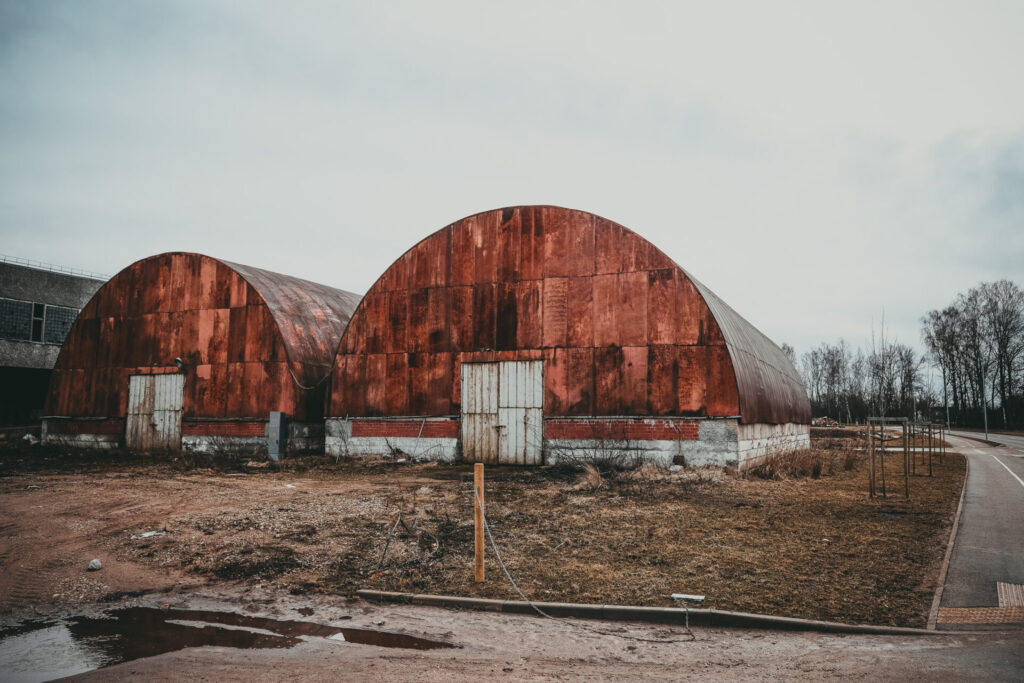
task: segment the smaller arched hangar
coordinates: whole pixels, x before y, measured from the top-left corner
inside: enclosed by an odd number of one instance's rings
[[[273,410],[287,414],[291,420],[291,445],[297,449],[318,448],[323,438],[322,420],[330,372],[339,341],[360,296],[300,279],[192,253],[164,253],[137,262],[121,271],[102,287],[79,314],[58,356],[48,398],[44,432],[46,441],[84,446],[125,445],[134,449],[220,448],[265,450],[267,418]]]
[[[417,457],[529,464],[592,456],[641,457],[663,462],[746,464],[773,449],[803,447],[809,443],[810,408],[799,373],[776,345],[648,241],[620,225],[586,212],[547,206],[520,206],[485,212],[462,219],[430,235],[399,258],[370,289],[352,316],[335,359],[327,421],[328,453],[388,453],[398,449]]]

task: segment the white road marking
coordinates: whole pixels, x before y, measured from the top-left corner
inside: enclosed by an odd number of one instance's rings
[[[1011,474],[1021,485],[1024,488],[1024,481],[1019,477],[1007,466],[994,455],[990,454],[993,458]]]

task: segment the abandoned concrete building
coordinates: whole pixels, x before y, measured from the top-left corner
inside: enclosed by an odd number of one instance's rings
[[[93,447],[118,446],[141,450],[191,448],[204,450],[222,448],[266,452],[268,422],[273,411],[288,415],[288,444],[295,450],[322,449],[327,381],[342,333],[360,296],[296,278],[191,253],[165,253],[139,261],[119,272],[97,292],[78,315],[57,358],[42,429],[44,442]]]
[[[747,465],[774,450],[808,446],[810,407],[800,376],[780,348],[649,242],[620,225],[585,212],[547,206],[522,206],[485,212],[462,219],[430,235],[400,257],[374,284],[353,313],[334,362],[326,424],[328,454],[383,454],[402,452],[413,458],[531,464],[616,454],[670,463]]]
[[[60,347],[79,311],[105,281],[102,275],[5,256],[0,258],[0,425],[26,424],[38,421],[42,414],[47,392]]]

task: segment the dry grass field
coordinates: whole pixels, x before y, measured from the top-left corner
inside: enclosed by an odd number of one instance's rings
[[[631,471],[487,468],[486,513],[507,566],[525,594],[536,600],[669,606],[673,592],[705,594],[711,608],[861,623],[924,626],[965,471],[963,457],[950,454],[929,476],[913,476],[909,501],[891,484],[889,499],[868,499],[865,457],[842,446],[850,440],[829,434],[828,447],[770,461],[743,476],[717,468],[686,469],[672,473],[650,466]],[[486,583],[474,584],[472,571],[473,533],[471,467],[375,461],[336,462],[320,458],[290,460],[279,466],[144,460],[121,454],[85,456],[33,449],[0,454],[0,515],[5,521],[0,557],[5,566],[20,562],[21,572],[5,572],[0,584],[0,603],[14,608],[32,601],[86,601],[178,582],[271,587],[297,594],[350,594],[361,588],[517,599],[488,548]],[[93,556],[104,558],[105,572],[82,576],[83,565]],[[889,482],[898,481],[897,458],[889,458]]]

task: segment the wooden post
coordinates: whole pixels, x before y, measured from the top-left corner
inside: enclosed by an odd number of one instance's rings
[[[882,488],[882,497],[887,498],[886,472],[885,457],[885,433],[884,435],[885,422],[881,421],[879,424],[879,443],[880,445],[879,454]]]
[[[869,483],[869,494],[872,499],[875,495],[875,463],[873,441],[873,435],[870,418],[866,423],[867,449],[869,457],[870,468]]]
[[[483,521],[484,511],[483,507],[484,501],[484,463],[476,463],[474,467],[474,559],[475,580],[477,583],[484,582],[485,578],[484,555],[484,528]]]
[[[909,446],[908,427],[907,422],[904,421],[902,425],[903,439],[904,463],[905,496],[909,500],[909,475],[910,465],[909,461],[910,455]]]
[[[933,439],[932,437],[933,431],[931,423],[929,423],[928,428],[928,457],[929,477],[933,476],[932,468],[933,448]]]

